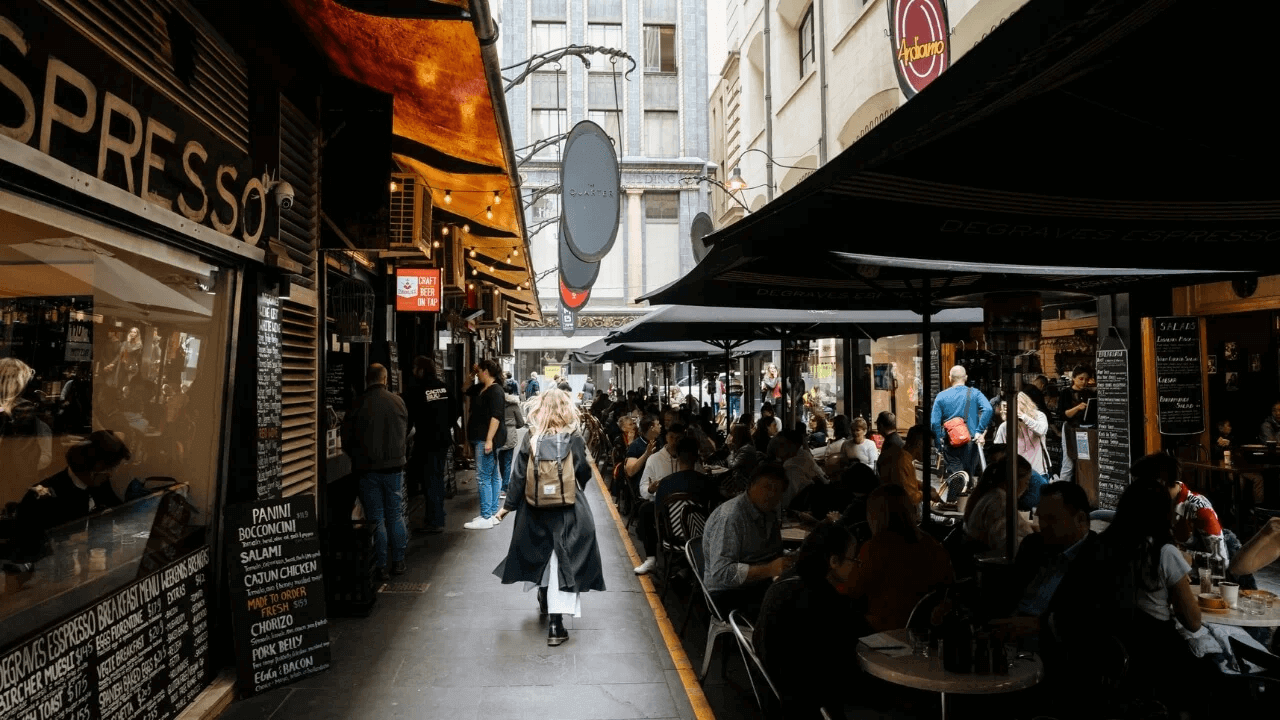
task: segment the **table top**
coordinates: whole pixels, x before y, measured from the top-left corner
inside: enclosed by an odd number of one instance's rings
[[[812,528],[801,525],[787,525],[785,523],[781,529],[781,537],[784,542],[802,542],[806,539]]]
[[[1201,620],[1205,623],[1243,627],[1280,627],[1280,602],[1276,602],[1262,615],[1247,614],[1238,607],[1223,611],[1201,609]]]
[[[1008,675],[988,674],[964,674],[947,671],[942,666],[941,653],[933,653],[929,658],[911,654],[907,631],[903,629],[884,632],[858,642],[857,654],[860,667],[875,677],[909,688],[938,692],[973,695],[1006,693],[1035,686],[1043,677],[1043,665],[1038,657],[1011,659]],[[899,642],[906,652],[891,650],[889,655],[880,650],[874,650],[866,644],[868,640],[878,640],[884,636]]]

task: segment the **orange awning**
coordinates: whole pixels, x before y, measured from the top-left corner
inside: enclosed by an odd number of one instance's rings
[[[490,78],[482,46],[473,20],[381,16],[352,9],[358,2],[342,4],[334,0],[285,0],[302,28],[330,62],[335,73],[393,96],[393,158],[401,167],[418,175],[431,188],[435,213],[443,218],[450,214],[472,226],[466,244],[516,269],[499,275],[515,289],[502,289],[512,300],[538,307],[514,159],[505,122],[505,101],[500,95],[500,78]],[[470,0],[440,0],[422,6],[452,6],[465,10],[473,9]]]

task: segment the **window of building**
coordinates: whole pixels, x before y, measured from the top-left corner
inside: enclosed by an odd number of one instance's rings
[[[621,20],[623,13],[621,0],[588,0],[588,18],[593,19],[609,20],[612,19]]]
[[[806,11],[799,25],[799,57],[800,77],[804,78],[813,67],[815,52],[813,6],[811,5]]]
[[[566,25],[562,22],[533,22],[531,30],[531,54],[535,55],[566,46]]]
[[[568,121],[568,115],[566,110],[545,109],[535,109],[530,112],[530,142],[535,142],[546,139],[565,133],[569,130]],[[542,149],[535,155],[535,159],[549,161],[559,161],[563,140]]]
[[[529,142],[532,143],[561,134],[569,130],[567,113],[567,91],[568,79],[565,72],[538,72],[531,75],[528,80],[529,90],[530,117]],[[560,144],[556,144],[540,151],[535,155],[535,159],[553,161],[559,159]]]
[[[644,68],[646,72],[677,72],[677,59],[675,37],[675,27],[670,25],[644,25]]]
[[[622,151],[621,121],[622,113],[611,110],[592,110],[587,112],[587,119],[599,125],[611,139],[616,153],[621,157]]]
[[[679,278],[679,192],[648,192],[642,197],[645,207],[644,292],[651,292]]]
[[[646,111],[644,115],[645,143],[644,152],[646,156],[658,158],[674,158],[680,156],[680,142],[678,116],[678,112],[660,111]]]
[[[621,24],[589,23],[587,27],[587,45],[623,50],[624,42]],[[595,53],[589,56],[591,73],[612,73],[618,70],[626,69],[630,64],[623,58],[618,60],[620,64],[610,62],[611,56],[599,53]]]

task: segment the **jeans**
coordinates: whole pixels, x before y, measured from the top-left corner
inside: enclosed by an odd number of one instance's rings
[[[953,447],[948,444],[943,444],[942,453],[945,463],[945,471],[948,476],[960,470],[966,471],[972,477],[979,477],[981,473],[980,462],[976,442],[971,441],[960,447]]]
[[[504,448],[496,450],[498,467],[501,484],[499,490],[500,492],[506,490],[510,483],[512,464],[514,453],[514,448]]]
[[[404,561],[407,538],[404,516],[405,503],[402,471],[388,473],[380,472],[367,472],[359,479],[359,495],[367,519],[374,524],[376,566],[386,569],[389,549],[391,562]]]
[[[487,519],[495,515],[499,508],[498,502],[500,479],[497,465],[498,453],[497,449],[487,454],[484,450],[484,443],[474,443],[477,479],[480,501],[480,516]]]
[[[445,524],[445,516],[444,503],[447,449],[427,451],[423,462],[424,484],[426,499],[426,523],[428,527],[444,528]]]
[[[731,424],[736,423],[741,413],[741,396],[730,396],[728,404],[728,414],[731,420]]]

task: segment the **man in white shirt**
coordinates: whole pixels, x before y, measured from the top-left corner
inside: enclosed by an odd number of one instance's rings
[[[678,461],[676,447],[681,437],[685,435],[686,430],[685,426],[679,423],[673,423],[666,431],[665,444],[662,450],[650,456],[646,462],[640,483],[639,490],[642,499],[652,501],[659,482],[664,478],[678,470]],[[699,472],[704,472],[704,467],[699,460],[694,469]]]

